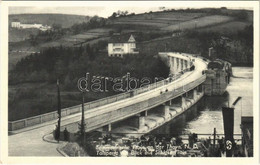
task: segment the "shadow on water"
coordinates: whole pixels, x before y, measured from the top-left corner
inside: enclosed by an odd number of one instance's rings
[[[226,92],[221,96],[205,96],[194,105],[190,108],[184,112],[184,113],[165,124],[158,128],[150,132],[150,134],[155,134],[159,135],[162,134],[166,134],[174,136],[177,136],[183,134],[187,134],[191,132],[185,131],[187,127],[187,123],[191,121],[195,121],[199,118],[203,111],[221,111],[222,106],[227,106],[229,98],[229,94],[230,93]]]
[[[204,100],[200,100],[204,102],[204,106],[201,108],[203,108],[210,111],[221,111],[221,108],[224,106],[228,106],[228,102],[230,97],[229,93],[226,91],[223,95],[219,96],[204,96]]]

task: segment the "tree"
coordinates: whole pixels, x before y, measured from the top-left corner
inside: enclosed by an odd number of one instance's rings
[[[66,75],[64,82],[64,84],[65,88],[69,90],[76,86],[77,85],[72,83],[74,82],[71,80],[69,73],[68,75]]]
[[[117,17],[117,13],[116,12],[112,12],[114,13],[109,17],[109,19],[113,19]]]
[[[30,42],[32,46],[36,46],[38,43],[35,36],[32,34],[30,34],[29,39]]]
[[[61,30],[62,26],[61,24],[55,23],[52,25],[52,28],[56,31],[57,31]]]
[[[65,61],[60,58],[56,61],[55,68],[57,78],[61,79],[64,75],[66,72],[66,68],[67,68],[64,62]]]
[[[243,20],[247,20],[248,16],[248,13],[244,10],[241,11],[236,15],[238,19]]]

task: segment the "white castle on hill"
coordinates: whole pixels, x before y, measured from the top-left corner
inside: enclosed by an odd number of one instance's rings
[[[45,25],[45,26],[41,24],[23,24],[19,22],[12,22],[11,25],[12,28],[25,29],[32,28],[36,28],[42,31],[46,31],[51,29],[51,26]]]

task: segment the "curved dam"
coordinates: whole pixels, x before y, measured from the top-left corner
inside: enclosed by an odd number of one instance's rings
[[[172,120],[177,117],[183,113],[196,103],[203,97],[204,93],[203,87],[200,85],[193,89],[187,89],[183,94],[173,98],[162,104],[136,115],[129,118],[124,121],[115,124],[113,128],[113,125],[110,132],[116,136],[126,136],[139,137],[144,134],[148,133],[153,130]],[[177,80],[169,84],[166,88],[170,91],[178,91],[182,84],[186,84],[195,78],[201,79],[205,79],[203,72],[207,67],[207,61],[204,59],[193,56],[193,55],[177,53],[160,53],[160,56],[165,59],[167,59],[172,75],[175,75],[184,70],[185,67],[190,69],[193,64],[195,70],[187,71]],[[172,89],[173,85],[175,88]],[[183,90],[185,91],[185,87]]]
[[[198,101],[203,96],[204,92],[202,83],[206,81],[206,76],[203,71],[207,68],[207,61],[199,57],[193,55],[180,53],[167,53],[160,53],[159,56],[164,59],[170,67],[171,75],[166,79],[131,91],[105,98],[90,102],[84,103],[84,118],[86,126],[84,131],[88,132],[96,130],[100,130],[104,132],[139,133],[146,133],[156,128],[179,115]],[[17,133],[33,129],[48,128],[51,132],[57,123],[57,112],[51,112],[49,113],[8,123],[9,132]],[[78,132],[78,124],[82,118],[82,105],[72,106],[61,110],[61,130],[62,132],[66,127],[69,132],[74,133]],[[123,122],[127,124],[127,126],[123,128],[119,127],[118,122]]]

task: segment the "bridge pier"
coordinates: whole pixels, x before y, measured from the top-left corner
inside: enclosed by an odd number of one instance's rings
[[[168,61],[170,66],[170,71],[172,74],[173,70],[173,64],[172,57],[168,57]]]
[[[163,108],[162,109],[161,114],[166,120],[170,118],[170,109],[171,101],[172,100],[168,101],[163,104]]]
[[[182,71],[181,70],[181,60],[182,59],[178,58],[178,72]]]
[[[198,92],[203,92],[204,88],[203,90],[203,85],[202,84],[198,86],[197,89]]]
[[[174,73],[177,74],[178,72],[178,59],[174,57],[174,67],[175,65],[174,69],[175,69]]]
[[[194,90],[190,90],[190,91],[186,93],[186,95],[188,99],[194,99],[197,95],[197,89],[192,89]]]
[[[184,61],[185,60],[181,59],[181,72],[184,68]]]
[[[188,67],[188,61],[186,60],[184,60],[185,65],[185,69],[189,68]]]
[[[196,87],[193,91],[193,98],[196,98],[198,94],[197,91]]]
[[[179,59],[179,73],[182,69],[182,59]]]
[[[178,73],[178,67],[177,58],[173,57],[171,57],[170,60],[171,62],[170,63],[171,67],[170,65],[171,69],[172,74],[174,74]]]
[[[168,59],[168,63],[170,66],[170,70],[172,75],[179,73],[184,70],[188,68],[190,68],[192,62],[191,60],[191,56],[186,55],[181,53],[170,54],[168,55],[164,53],[159,53],[159,55],[163,58],[165,58],[165,54]]]
[[[109,125],[106,125],[102,127],[104,133],[105,132],[110,132],[112,129],[111,124],[107,124]]]
[[[173,106],[180,107],[184,105],[185,103],[185,97],[184,96],[180,96],[172,100],[171,101]]]
[[[147,110],[142,112],[141,111],[140,116],[142,116],[146,117],[148,115],[148,111]]]
[[[141,116],[140,114],[135,116],[134,115],[131,119],[130,121],[129,119],[129,125],[134,127],[138,129],[140,129],[145,126],[145,116]]]
[[[175,115],[175,114],[180,112],[185,108],[186,104],[186,100],[183,94],[182,96],[180,96],[176,98],[175,97],[172,101],[172,105],[170,109],[173,111],[170,112],[172,116]]]

